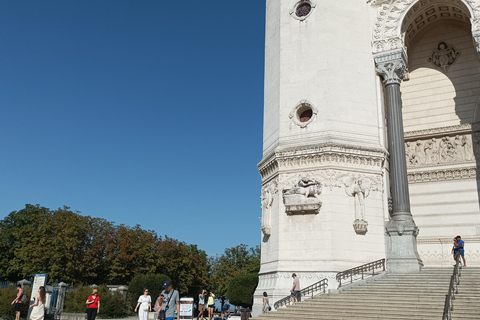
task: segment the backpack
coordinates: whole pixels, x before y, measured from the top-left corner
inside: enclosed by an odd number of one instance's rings
[[[23,291],[23,293],[21,299],[21,303],[25,303],[27,300],[27,295],[26,291]]]

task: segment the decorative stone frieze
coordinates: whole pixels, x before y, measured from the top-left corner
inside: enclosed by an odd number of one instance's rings
[[[460,168],[448,169],[431,170],[427,170],[419,172],[408,172],[408,184],[424,182],[441,181],[449,180],[470,179],[474,179],[480,176],[477,167]]]
[[[407,164],[407,168],[427,166],[450,164],[458,164],[462,162],[474,162],[475,160],[474,153],[480,153],[480,135],[476,133],[475,136],[475,148],[473,147],[471,135],[466,135],[446,136],[439,138],[423,139],[419,139],[415,141],[407,141],[405,145]]]
[[[312,171],[302,174],[301,178],[298,173],[282,174],[279,178],[278,185],[278,189],[288,189],[296,186],[299,180],[303,178],[320,182],[322,186],[327,188],[331,191],[335,188],[344,188],[348,183],[347,181],[361,180],[366,181],[368,178],[369,193],[373,191],[376,192],[383,192],[383,180],[381,175],[367,174],[369,175],[363,174],[362,175],[336,170],[323,170],[318,170]]]
[[[319,198],[322,191],[322,186],[320,182],[312,180],[308,178],[302,178],[296,185],[288,189],[283,189],[283,200],[285,207],[286,212],[288,215],[297,214],[318,214],[321,207],[322,203]]]
[[[288,170],[302,168],[308,168],[333,165],[340,165],[343,167],[362,167],[369,170],[376,170],[384,166],[386,155],[386,150],[379,149],[358,147],[354,149],[350,147],[328,143],[314,147],[302,148],[295,148],[274,152],[267,158],[258,165],[259,171],[263,182],[271,180],[280,170]]]

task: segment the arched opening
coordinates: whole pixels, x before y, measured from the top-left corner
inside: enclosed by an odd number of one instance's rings
[[[480,247],[478,239],[480,232],[479,180],[477,178],[479,155],[475,121],[477,104],[480,98],[480,63],[471,32],[470,12],[462,1],[419,1],[411,7],[404,17],[401,29],[408,56],[408,78],[401,85],[407,163],[409,179],[411,210],[418,227],[421,231],[417,239],[419,254],[426,265],[447,265],[450,261],[449,249],[453,235],[460,234],[470,240],[473,249]]]

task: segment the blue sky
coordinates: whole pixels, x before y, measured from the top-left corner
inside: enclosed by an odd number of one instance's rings
[[[252,246],[260,244],[260,178],[256,165],[261,160],[262,140],[265,0],[226,1],[208,0],[163,1],[159,0],[131,0],[31,1],[3,1],[0,5],[0,108],[1,149],[0,219],[29,203],[55,209],[65,205],[86,215],[104,218],[117,224],[136,225],[198,246],[211,256],[242,243]]]

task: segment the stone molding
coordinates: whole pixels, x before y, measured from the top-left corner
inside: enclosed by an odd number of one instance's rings
[[[473,37],[478,51],[480,52],[480,47],[479,43],[480,37],[478,34],[480,33],[480,0],[398,0],[394,1],[388,0],[367,0],[367,3],[377,8],[377,17],[374,28],[372,44],[373,53],[377,53],[397,49],[405,49],[404,37],[402,34],[402,24],[404,19],[410,19],[409,15],[416,13],[433,4],[446,2],[457,7],[466,8],[469,14],[474,14],[471,18],[472,30]]]
[[[452,244],[452,240],[453,236],[445,237],[424,237],[418,236],[417,239],[417,243],[420,244]],[[462,240],[463,240],[467,243],[480,243],[480,236],[462,236]]]
[[[440,181],[455,180],[466,179],[474,179],[480,176],[477,167],[475,166],[473,167],[459,168],[447,169],[443,169],[427,170],[416,172],[408,172],[408,184],[415,183],[427,182]]]
[[[405,132],[405,140],[412,141],[417,138],[428,138],[439,137],[447,135],[471,133],[473,131],[480,131],[480,126],[479,122],[474,124],[464,124],[453,126],[442,127],[425,129],[413,131]]]
[[[263,160],[258,166],[262,181],[267,181],[281,170],[301,168],[328,165],[339,165],[346,166],[351,165],[360,168],[370,169],[375,168],[383,168],[387,154],[386,150],[371,148],[364,148],[360,147],[354,148],[345,146],[338,144],[327,143],[318,146],[310,147],[288,149],[274,152],[267,158]]]

